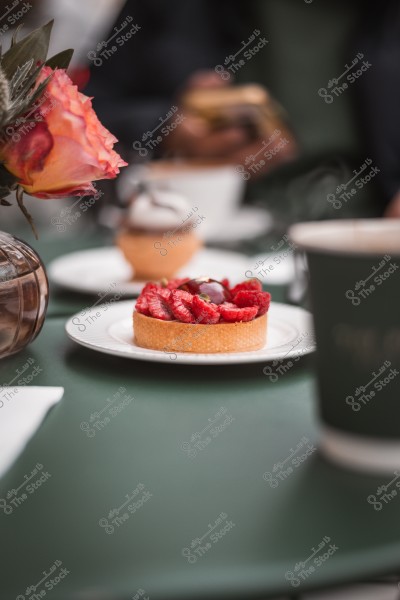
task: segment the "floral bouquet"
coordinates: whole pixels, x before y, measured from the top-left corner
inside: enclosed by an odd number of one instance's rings
[[[120,167],[127,165],[113,149],[117,140],[99,121],[92,107],[91,99],[79,92],[66,73],[74,50],[66,50],[47,60],[47,56],[53,20],[19,41],[17,39],[19,28],[15,32],[9,49],[3,55],[0,48],[0,205],[7,206],[12,204],[5,198],[15,191],[17,202],[36,235],[32,219],[23,202],[23,192],[41,199],[88,195],[96,192],[92,182],[96,180],[116,178]]]

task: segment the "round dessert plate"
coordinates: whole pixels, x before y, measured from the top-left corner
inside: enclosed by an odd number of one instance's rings
[[[216,227],[206,231],[203,238],[207,242],[219,244],[243,241],[259,236],[271,230],[273,221],[269,212],[262,208],[254,206],[243,206],[231,215],[227,216],[224,224],[219,223]]]
[[[69,337],[79,344],[102,353],[133,359],[157,362],[212,365],[225,364],[254,363],[274,361],[266,374],[271,377],[279,377],[281,361],[296,358],[314,351],[315,347],[311,314],[300,308],[278,303],[271,303],[268,321],[267,342],[264,348],[256,351],[231,353],[201,354],[185,352],[177,353],[147,349],[137,346],[134,341],[132,315],[135,302],[124,301],[113,304],[97,305],[71,317],[66,324],[66,331]]]
[[[66,289],[77,292],[104,295],[110,294],[128,297],[139,295],[146,282],[133,280],[133,269],[126,261],[118,247],[107,247],[75,252],[59,257],[50,263],[47,270],[50,280],[54,283]],[[226,277],[234,284],[244,280],[247,265],[246,258],[243,254],[222,250],[203,248],[177,273],[176,277],[199,277],[205,275],[220,280]]]
[[[247,270],[248,276],[258,277],[262,283],[263,281],[268,285],[285,285],[293,281],[296,275],[295,266],[295,262],[292,251],[288,250],[279,253],[273,253],[261,254],[247,258]]]

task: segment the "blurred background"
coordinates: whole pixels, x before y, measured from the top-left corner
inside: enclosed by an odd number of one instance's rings
[[[269,215],[269,235],[280,236],[293,221],[381,215],[400,216],[400,202],[397,195],[400,181],[399,114],[400,7],[397,1],[385,0],[377,4],[324,0],[190,0],[146,0],[34,0],[30,3],[0,2],[0,24],[4,48],[12,28],[21,24],[27,30],[55,17],[51,54],[70,46],[76,50],[69,74],[82,91],[94,97],[93,104],[101,120],[120,140],[119,150],[132,167],[157,160],[199,162],[211,165],[232,164],[247,186],[240,203],[261,207]],[[119,216],[110,209],[125,200],[127,184],[119,192],[114,181],[98,184],[104,198],[73,227],[62,234],[73,235],[78,227],[108,225]],[[47,222],[69,201],[35,202],[36,220]],[[157,128],[173,107],[181,120],[166,134]],[[4,211],[3,220],[20,219],[16,211]],[[355,194],[345,193],[352,177],[357,185]],[[46,235],[59,234],[53,227]],[[358,179],[370,175],[365,182]]]

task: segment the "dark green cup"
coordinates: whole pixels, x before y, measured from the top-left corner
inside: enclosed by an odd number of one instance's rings
[[[313,311],[317,348],[317,364],[319,392],[319,412],[321,424],[320,449],[327,457],[343,465],[363,470],[392,472],[400,467],[400,220],[343,220],[297,224],[290,229],[290,237],[298,247],[306,252],[310,274],[310,297]]]

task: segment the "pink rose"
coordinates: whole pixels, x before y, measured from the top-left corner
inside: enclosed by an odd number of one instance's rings
[[[7,169],[18,178],[20,184],[28,194],[41,198],[48,198],[85,195],[96,191],[92,183],[95,180],[115,178],[119,172],[119,168],[127,165],[113,149],[114,144],[118,141],[100,122],[93,109],[91,99],[78,91],[64,70],[58,69],[54,71],[49,67],[44,67],[37,81],[37,85],[53,73],[42,98],[43,102],[35,113],[44,119],[37,124],[27,123],[15,130],[19,141],[14,142],[11,138],[0,150],[0,155]]]

